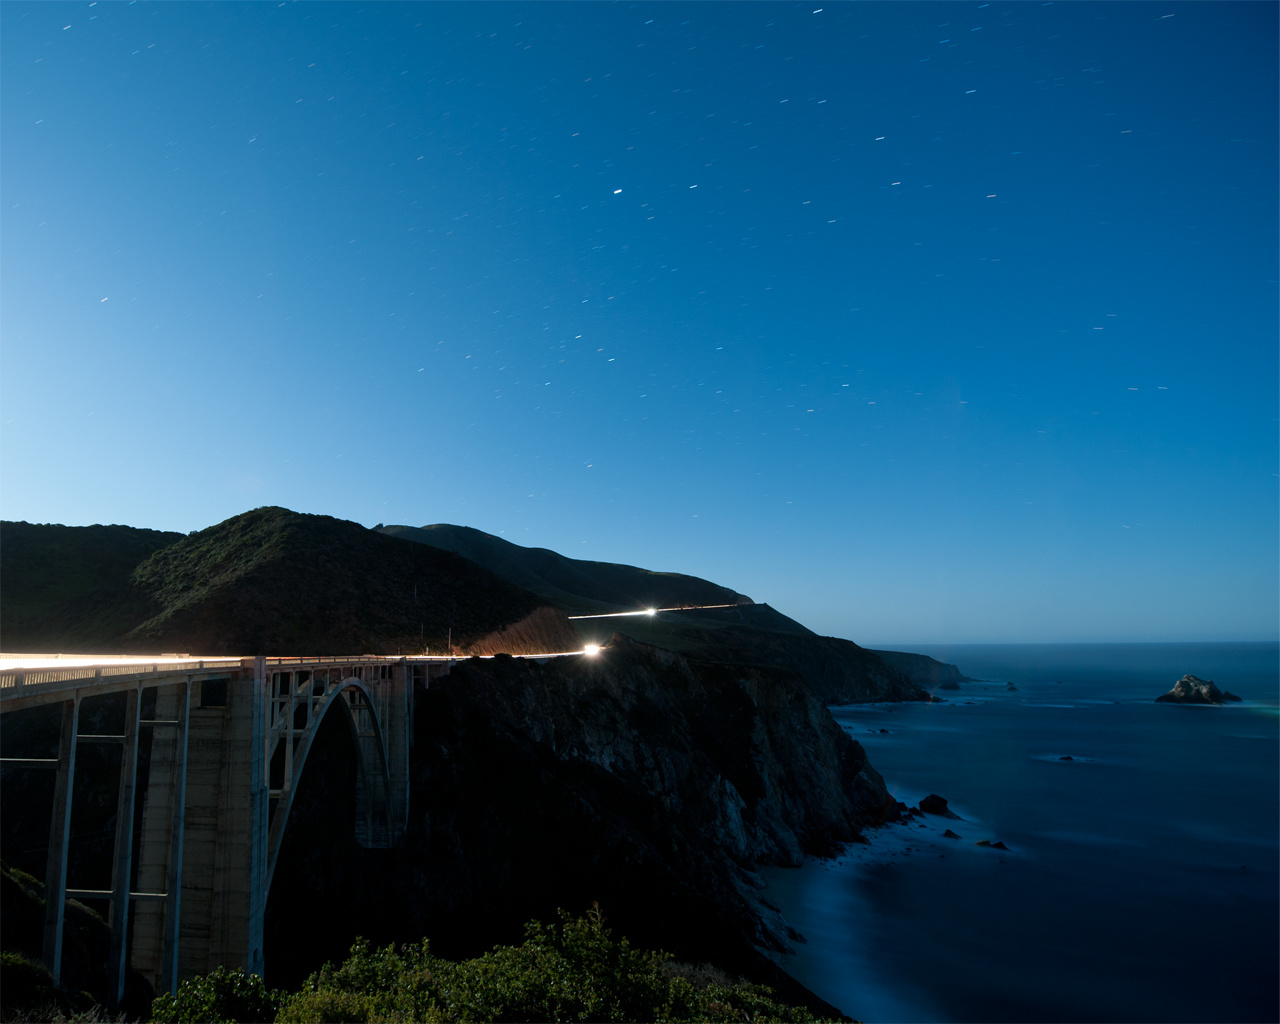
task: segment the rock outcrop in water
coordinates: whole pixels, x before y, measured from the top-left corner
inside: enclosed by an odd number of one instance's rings
[[[1241,698],[1227,691],[1221,691],[1213,681],[1204,680],[1189,674],[1182,677],[1171,690],[1155,699],[1159,702],[1221,706],[1224,702],[1241,700]]]
[[[935,794],[931,794],[920,800],[919,807],[923,812],[956,820],[964,820],[948,808],[948,800]]]

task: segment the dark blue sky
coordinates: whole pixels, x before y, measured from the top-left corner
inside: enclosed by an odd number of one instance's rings
[[[374,523],[457,522],[568,554],[697,573],[771,603],[819,630],[866,642],[1272,638],[1277,632],[1277,5],[1269,3],[328,3],[4,3],[3,17],[3,419],[0,512],[6,519],[193,530],[267,503]]]

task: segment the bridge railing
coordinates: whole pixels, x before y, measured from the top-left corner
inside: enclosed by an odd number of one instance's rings
[[[237,668],[242,666],[242,659],[205,659],[169,662],[106,664],[99,658],[79,665],[73,664],[66,667],[4,667],[0,660],[0,701],[22,697],[50,695],[67,690],[78,689],[105,681],[118,684],[128,684],[136,679]]]

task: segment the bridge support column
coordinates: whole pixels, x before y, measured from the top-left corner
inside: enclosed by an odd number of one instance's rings
[[[176,995],[179,978],[179,962],[183,892],[183,865],[185,850],[186,806],[190,722],[191,684],[189,679],[176,688],[176,730],[169,827],[170,849],[167,864],[165,892],[166,896],[160,983],[160,989]]]
[[[392,670],[388,679],[387,696],[381,718],[382,726],[385,731],[387,747],[387,763],[391,787],[389,806],[391,842],[398,841],[407,828],[409,799],[409,761],[412,732],[410,710],[412,699],[414,666],[403,658]]]
[[[121,758],[115,833],[110,917],[111,937],[109,968],[113,1009],[117,1009],[123,997],[128,961],[127,945],[133,849],[133,826],[140,713],[140,686],[127,692],[126,698],[124,739]]]
[[[43,945],[43,957],[56,985],[61,983],[62,952],[65,921],[66,877],[71,815],[80,696],[77,692],[72,699],[63,702],[58,764],[45,879],[46,915]]]
[[[262,976],[265,967],[264,952],[265,910],[268,892],[269,784],[269,768],[266,751],[268,682],[264,657],[258,655],[253,662],[250,741],[252,758],[248,766],[251,799],[249,808],[250,818],[247,837],[249,868],[248,872],[249,900],[246,939],[247,953],[245,967],[251,973]]]
[[[157,701],[157,717],[178,720],[177,737],[154,737],[139,859],[139,890],[167,892],[165,902],[136,904],[132,963],[162,991],[174,992],[180,980],[207,973],[219,965],[263,973],[267,794],[264,766],[266,687],[261,659],[249,662],[225,681],[204,681],[193,694],[191,681],[164,689]]]

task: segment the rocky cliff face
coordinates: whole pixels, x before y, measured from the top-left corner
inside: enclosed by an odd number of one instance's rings
[[[411,826],[402,846],[395,851],[350,851],[350,867],[331,864],[346,832],[331,823],[320,828],[328,844],[294,843],[295,825],[304,835],[307,817],[343,802],[303,781],[282,860],[283,876],[308,880],[295,895],[272,889],[267,961],[286,975],[315,968],[300,962],[285,972],[285,959],[301,950],[298,937],[317,934],[322,922],[361,916],[359,929],[382,941],[428,934],[441,954],[468,955],[517,935],[521,921],[600,901],[617,932],[696,962],[712,961],[786,988],[787,982],[755,949],[786,946],[788,928],[762,895],[753,868],[761,863],[796,864],[804,853],[825,853],[895,813],[895,805],[861,747],[840,729],[801,677],[778,669],[698,663],[620,638],[598,658],[565,659],[539,664],[509,659],[464,662],[419,697],[413,758]],[[317,897],[313,884],[318,876],[338,879]]]

